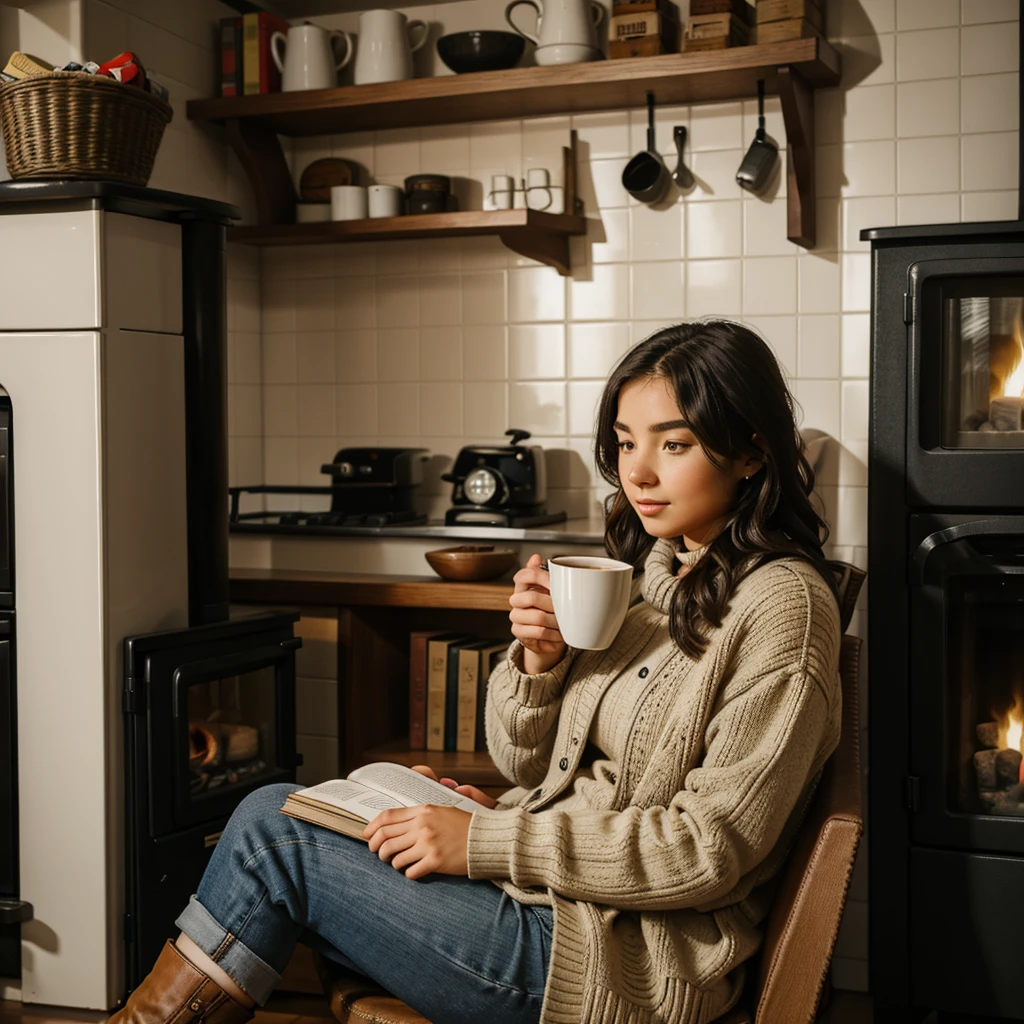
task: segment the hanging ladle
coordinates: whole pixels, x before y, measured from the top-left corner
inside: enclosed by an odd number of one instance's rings
[[[636,199],[647,204],[657,203],[664,195],[670,179],[670,174],[656,148],[654,120],[654,92],[647,92],[648,121],[647,136],[647,149],[633,157],[626,166],[622,175],[622,186]]]

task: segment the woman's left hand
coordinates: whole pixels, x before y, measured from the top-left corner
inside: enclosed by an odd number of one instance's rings
[[[468,876],[467,850],[471,813],[458,808],[422,805],[386,810],[375,817],[363,830],[363,837],[368,839],[370,850],[411,879],[417,879],[432,873]]]

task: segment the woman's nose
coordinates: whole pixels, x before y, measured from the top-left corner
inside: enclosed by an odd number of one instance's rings
[[[628,474],[628,478],[630,482],[637,486],[654,484],[657,476],[642,454],[637,453],[633,461]]]

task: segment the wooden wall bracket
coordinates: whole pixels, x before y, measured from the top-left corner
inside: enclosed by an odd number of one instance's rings
[[[816,236],[815,142],[814,137],[814,93],[797,71],[788,66],[778,68],[778,87],[787,137],[787,196],[788,218],[787,234],[790,241],[807,249],[814,248]]]
[[[509,229],[498,233],[499,239],[506,247],[520,255],[553,267],[563,276],[569,275],[570,271],[569,236],[565,234],[542,231],[535,229]]]
[[[294,184],[277,134],[265,124],[253,119],[236,119],[226,120],[225,125],[228,140],[252,186],[259,224],[290,224],[295,222],[296,194]]]

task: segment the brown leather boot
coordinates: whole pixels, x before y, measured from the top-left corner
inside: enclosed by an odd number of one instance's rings
[[[183,956],[172,941],[168,940],[151,972],[131,994],[124,1007],[110,1018],[106,1024],[207,1024],[244,1024],[254,1016],[254,1011],[243,1006]]]

